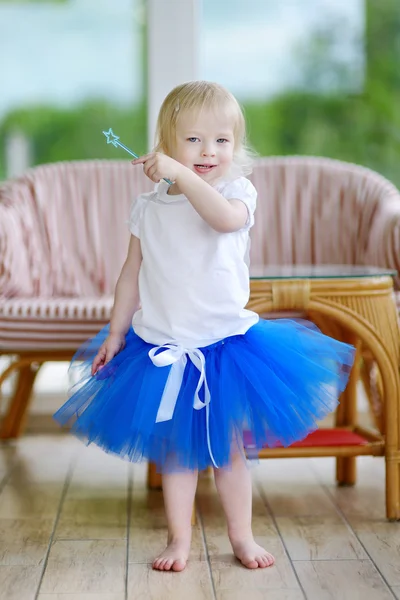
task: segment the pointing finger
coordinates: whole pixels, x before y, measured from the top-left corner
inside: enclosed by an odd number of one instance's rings
[[[136,165],[145,163],[152,155],[151,153],[142,156],[136,159],[131,161],[131,164]]]

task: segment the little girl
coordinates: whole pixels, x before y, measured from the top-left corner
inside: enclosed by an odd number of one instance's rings
[[[266,321],[245,308],[249,298],[249,275],[246,256],[258,193],[245,175],[250,172],[249,154],[246,150],[244,117],[235,98],[219,84],[197,81],[177,86],[165,99],[158,118],[156,151],[133,161],[134,165],[143,164],[145,174],[157,184],[153,192],[140,195],[132,204],[129,222],[131,236],[127,257],[117,283],[111,322],[76,355],[90,373],[55,416],[60,423],[72,423],[75,434],[131,461],[152,460],[162,473],[168,533],[167,547],[153,562],[154,569],[183,571],[188,558],[191,540],[191,517],[199,470],[212,466],[218,491],[227,520],[228,534],[235,556],[249,569],[272,566],[275,558],[254,541],[251,524],[252,488],[244,451],[243,432],[250,429],[254,447],[281,445],[287,446],[316,429],[316,422],[337,406],[337,398],[346,385],[353,358],[353,348],[323,335],[311,325],[289,320]]]

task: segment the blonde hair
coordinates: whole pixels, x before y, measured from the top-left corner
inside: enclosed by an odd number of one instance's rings
[[[219,109],[230,106],[233,110],[234,153],[233,158],[233,171],[235,176],[251,174],[255,153],[247,146],[245,118],[242,109],[234,96],[220,84],[204,81],[191,81],[175,87],[165,98],[159,112],[156,129],[155,151],[170,155],[176,135],[176,128],[179,118],[184,112],[191,111],[199,112],[204,109]]]

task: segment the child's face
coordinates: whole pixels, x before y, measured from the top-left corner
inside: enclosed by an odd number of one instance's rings
[[[183,113],[178,119],[176,130],[176,142],[172,154],[173,158],[196,173],[208,183],[212,183],[226,174],[231,166],[234,153],[234,137],[232,116],[221,111],[202,110],[195,118],[189,113]]]

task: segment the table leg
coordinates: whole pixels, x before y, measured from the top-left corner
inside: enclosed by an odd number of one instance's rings
[[[147,484],[148,489],[162,489],[162,479],[161,474],[157,472],[155,463],[148,462]]]
[[[336,414],[336,426],[355,426],[357,421],[357,385],[360,375],[361,341],[347,334],[345,342],[354,344],[356,350],[353,368],[352,368],[347,386],[342,395],[341,402]],[[350,486],[356,484],[356,457],[338,457],[336,460],[336,477],[337,481],[340,486]]]

